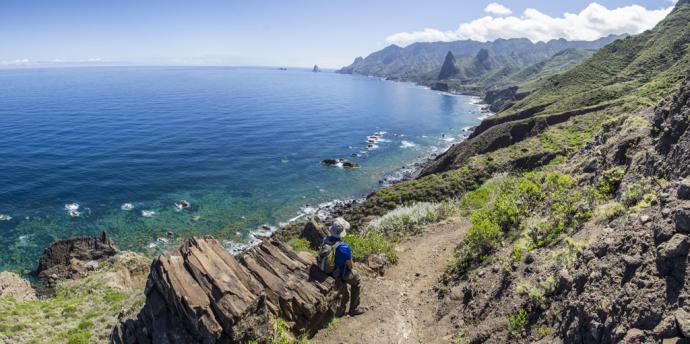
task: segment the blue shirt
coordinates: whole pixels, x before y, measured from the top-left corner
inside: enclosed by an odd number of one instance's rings
[[[337,247],[335,255],[335,265],[340,271],[342,276],[345,277],[349,276],[351,270],[347,267],[346,263],[348,260],[352,260],[352,256],[351,249],[346,242],[341,242],[341,244]],[[340,240],[339,238],[330,236],[324,239],[324,242],[328,242],[332,244],[339,242]]]

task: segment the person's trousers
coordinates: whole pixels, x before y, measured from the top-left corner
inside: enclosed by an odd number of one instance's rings
[[[358,308],[360,303],[360,298],[361,288],[359,275],[355,271],[351,271],[347,277],[343,278],[344,282],[350,285],[350,311]]]

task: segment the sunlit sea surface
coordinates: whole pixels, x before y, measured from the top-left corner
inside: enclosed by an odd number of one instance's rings
[[[253,68],[114,67],[110,68],[85,68],[0,70],[0,248],[0,269],[28,270],[34,267],[42,250],[53,240],[80,235],[93,235],[106,230],[120,248],[154,254],[190,235],[213,234],[231,247],[251,241],[257,228],[277,225],[313,211],[321,203],[362,197],[374,190],[385,175],[462,139],[465,128],[478,124],[481,114],[474,98],[437,93],[409,84],[335,73]],[[361,164],[359,170],[322,166],[321,159],[346,158]],[[181,209],[174,205],[184,199],[190,207]],[[372,144],[367,137],[376,136]]]

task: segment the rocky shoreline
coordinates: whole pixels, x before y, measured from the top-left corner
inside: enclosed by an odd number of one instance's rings
[[[276,235],[285,239],[289,237],[290,233],[294,234],[296,228],[301,228],[310,218],[317,217],[324,222],[329,223],[337,217],[343,216],[354,206],[366,201],[366,197],[342,200],[336,199],[318,204],[315,208],[307,204],[301,214],[275,227],[270,226],[266,224],[259,227],[250,235],[253,239],[248,243],[243,244],[227,243],[226,248],[234,255],[240,254],[261,243],[262,238],[269,237]],[[387,187],[417,178],[426,167],[453,147],[471,137],[473,132],[480,124],[464,129],[460,139],[421,158],[406,164],[395,170],[384,174],[379,181],[378,185],[371,190],[370,194]],[[491,105],[475,94],[467,94],[447,92],[441,92],[456,96],[470,96],[477,99],[473,104],[479,107],[481,115],[478,119],[482,121],[495,113],[490,110]],[[333,165],[339,161],[333,159],[326,159],[321,164]],[[419,84],[413,84],[431,91],[438,92],[427,86]],[[396,82],[405,82],[392,80]]]

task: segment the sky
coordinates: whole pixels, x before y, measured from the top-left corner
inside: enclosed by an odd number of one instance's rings
[[[638,33],[652,27],[668,13],[674,4],[671,0],[528,1],[518,0],[476,1],[444,0],[435,1],[387,0],[314,1],[300,0],[253,1],[211,0],[61,0],[0,0],[0,68],[89,65],[208,65],[309,67],[315,64],[327,68],[336,68],[349,64],[358,56],[365,56],[390,44],[405,46],[415,42],[466,39],[485,41],[500,38],[526,37],[534,41],[543,41],[556,38],[591,40],[613,33]]]

